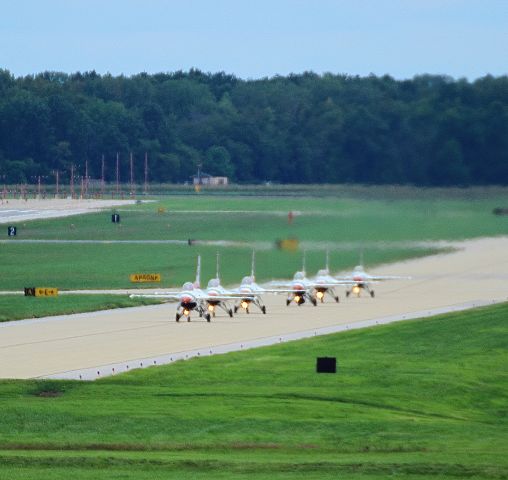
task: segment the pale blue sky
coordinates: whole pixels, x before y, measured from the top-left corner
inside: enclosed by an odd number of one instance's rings
[[[366,75],[372,72],[379,75],[387,73],[397,78],[408,78],[421,73],[436,73],[472,79],[488,74],[499,75],[508,74],[508,0],[179,0],[0,0],[0,68],[6,68],[17,76],[49,70],[69,72],[91,70],[111,74],[184,70],[195,67],[205,71],[225,71],[243,78],[254,78],[312,70],[318,73],[327,72]]]

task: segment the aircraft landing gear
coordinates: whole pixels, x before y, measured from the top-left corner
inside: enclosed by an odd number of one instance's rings
[[[234,313],[237,313],[238,312],[238,308],[240,307],[236,306],[234,308]]]
[[[187,321],[190,322],[191,321],[190,314],[187,318]]]
[[[350,297],[349,296],[351,292],[350,291],[346,291],[346,297]]]
[[[211,320],[211,315],[209,314],[205,314],[205,318],[207,322],[210,322]]]
[[[266,306],[263,305],[261,308],[262,313],[265,314],[266,314]]]
[[[370,290],[370,294],[371,298],[374,298],[375,296],[373,289],[371,292]]]
[[[181,317],[181,316],[177,311],[176,316],[176,322],[180,322],[179,321]]]
[[[317,302],[315,298],[311,298],[311,303],[314,305],[312,306],[317,306]]]
[[[286,306],[289,306],[291,302],[291,300],[290,299],[286,299]]]
[[[231,318],[233,317],[233,313],[232,309],[230,309],[229,308],[228,313]]]
[[[339,304],[339,296],[335,296],[334,298],[337,304],[338,302]]]

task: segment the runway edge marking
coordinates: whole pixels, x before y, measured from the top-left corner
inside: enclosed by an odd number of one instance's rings
[[[151,357],[132,359],[114,363],[38,376],[32,378],[45,379],[59,379],[92,381],[97,379],[127,372],[132,370],[168,364],[178,361],[199,357],[222,354],[273,345],[285,342],[298,340],[336,333],[392,323],[429,317],[442,314],[462,311],[474,308],[503,303],[507,299],[498,299],[496,300],[478,300],[456,305],[423,310],[402,314],[392,315],[384,317],[345,324],[335,325],[297,332],[273,336],[198,349],[169,353]]]

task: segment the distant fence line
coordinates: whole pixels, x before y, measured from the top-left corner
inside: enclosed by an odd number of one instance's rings
[[[226,195],[230,196],[321,197],[389,199],[416,199],[420,198],[447,199],[455,198],[460,199],[478,199],[497,196],[508,199],[508,187],[500,186],[450,187],[428,188],[405,185],[318,184],[245,184],[213,185],[201,186],[197,191],[194,185],[190,184],[148,183],[150,184],[108,183],[101,184],[95,182],[88,185],[76,185],[72,188],[67,184],[44,184],[0,185],[0,198],[4,200],[9,199],[49,199],[54,198],[93,199],[131,199],[139,197],[167,195]]]

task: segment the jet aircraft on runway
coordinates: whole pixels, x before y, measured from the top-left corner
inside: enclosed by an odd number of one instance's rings
[[[218,305],[225,309],[228,314],[232,315],[232,311],[225,306],[224,302],[235,300],[237,297],[230,295],[223,295],[218,290],[210,289],[203,291],[200,287],[201,256],[198,256],[196,276],[195,282],[185,282],[181,291],[173,291],[157,292],[153,294],[133,294],[129,297],[138,297],[177,300],[176,322],[179,322],[182,317],[186,317],[189,322],[191,319],[191,312],[194,311],[198,312],[199,316],[205,318],[207,322],[211,322],[211,315],[215,310],[216,306]]]
[[[365,270],[362,264],[355,266],[353,272],[349,275],[341,277],[335,277],[338,281],[348,282],[351,286],[350,290],[346,290],[346,297],[349,297],[351,293],[359,297],[362,290],[365,290],[373,299],[375,295],[374,290],[370,287],[374,284],[389,280],[409,279],[412,278],[408,276],[374,275],[369,275]]]

